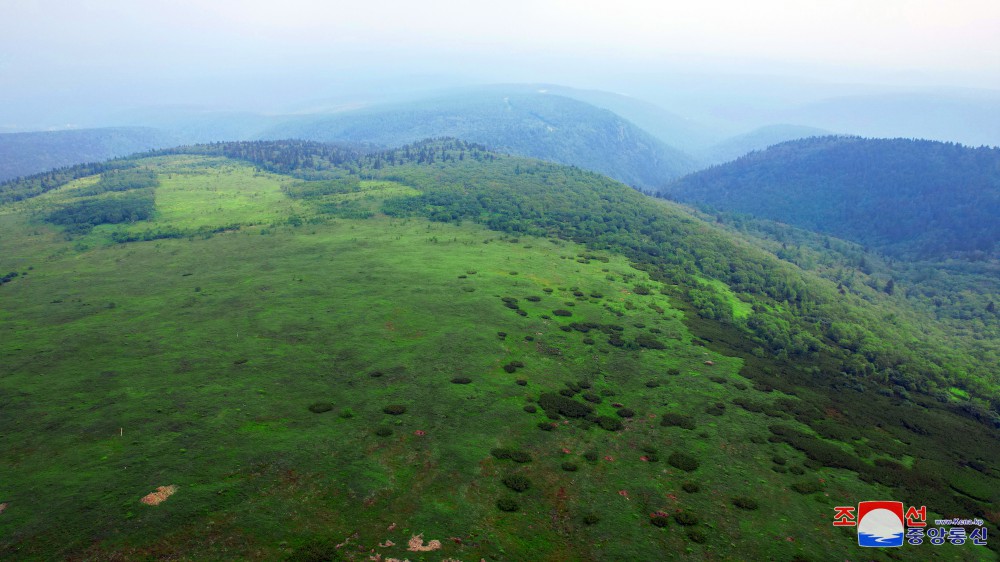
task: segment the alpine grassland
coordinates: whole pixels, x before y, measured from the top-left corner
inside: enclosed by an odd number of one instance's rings
[[[928,518],[981,517],[996,531],[1000,449],[989,400],[998,382],[979,359],[904,322],[885,322],[884,317],[918,318],[889,299],[865,301],[680,208],[579,169],[501,155],[458,141],[433,141],[379,154],[292,141],[195,146],[117,162],[114,169],[63,171],[58,182],[25,181],[26,197],[8,183],[0,213],[0,275],[0,332],[0,557],[15,560],[387,560],[824,560],[857,558],[857,530],[831,526],[835,506],[885,498],[928,507]],[[989,546],[904,546],[917,554],[951,560],[995,559],[996,540]],[[855,349],[832,338],[833,325],[864,330]],[[875,548],[872,560],[893,560],[894,553]]]

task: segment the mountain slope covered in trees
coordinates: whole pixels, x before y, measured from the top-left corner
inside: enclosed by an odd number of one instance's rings
[[[56,131],[0,134],[0,181],[31,175],[58,168],[89,162],[99,162],[112,158],[174,145],[178,142],[177,138],[160,130],[146,127],[113,127],[102,128]]]
[[[928,506],[928,517],[983,517],[995,534],[1000,444],[996,347],[958,337],[934,319],[880,291],[848,290],[670,202],[656,201],[605,177],[570,167],[496,153],[465,141],[441,140],[375,152],[303,141],[227,143],[174,149],[100,169],[79,167],[53,179],[8,184],[0,211],[0,271],[10,271],[0,286],[0,398],[5,449],[0,454],[0,556],[15,558],[139,559],[156,557],[355,560],[414,557],[414,544],[441,558],[648,560],[673,552],[683,559],[822,559],[858,556],[856,532],[832,526],[833,507],[875,497]],[[954,560],[993,559],[996,546],[912,546],[914,553]]]
[[[972,148],[950,143],[901,139],[867,139],[855,137],[821,137],[788,142],[682,178],[668,186],[663,193],[676,199],[721,210],[738,212],[778,221],[847,239],[893,256],[917,259],[951,256],[995,256],[1000,248],[1000,223],[994,219],[1000,211],[1000,148]]]

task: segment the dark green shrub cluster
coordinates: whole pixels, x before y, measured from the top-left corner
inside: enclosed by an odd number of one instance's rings
[[[651,524],[657,527],[663,528],[667,526],[669,522],[669,517],[665,515],[661,514],[654,514],[650,519]]]
[[[697,483],[693,482],[685,482],[682,486],[682,490],[688,493],[697,493],[700,491],[700,487]]]
[[[680,370],[676,368],[671,368],[667,370],[667,374],[671,376],[677,376],[681,374]]]
[[[552,431],[556,428],[557,424],[553,422],[539,422],[537,425],[538,428],[544,431]]]
[[[823,488],[819,482],[812,480],[794,482],[790,487],[795,491],[801,494],[806,495],[820,491]]]
[[[456,384],[468,384],[472,382],[472,379],[467,377],[456,377],[451,379],[451,383]]]
[[[533,414],[537,412],[537,407],[533,405],[529,404],[523,407],[523,410],[528,413]]]
[[[541,297],[535,296],[529,296],[524,299],[530,302],[539,302],[541,299]]]
[[[811,459],[825,466],[833,468],[844,468],[858,472],[863,471],[862,463],[858,458],[835,445],[786,425],[776,424],[769,427],[772,434],[772,439],[778,442],[785,442],[804,453]]]
[[[509,373],[514,373],[517,369],[526,367],[524,363],[520,361],[511,361],[503,366],[504,370]]]
[[[708,377],[710,381],[720,384],[724,384],[728,381],[727,380],[726,378],[721,376],[720,376],[715,375]]]
[[[531,488],[531,483],[530,479],[520,474],[509,474],[501,478],[501,482],[508,488],[516,492],[523,492]]]
[[[315,403],[308,406],[308,409],[312,412],[317,414],[326,412],[332,410],[334,406],[330,403],[321,402],[319,403]]]
[[[384,426],[379,426],[375,431],[375,435],[382,437],[387,437],[392,435],[393,431],[391,428]]]
[[[660,386],[659,382],[655,380],[650,380],[645,383],[645,386],[649,388],[656,388]]]
[[[602,398],[598,394],[590,392],[582,393],[582,397],[587,401],[592,403],[599,404],[602,402]]]
[[[538,404],[547,413],[553,413],[572,418],[580,418],[592,413],[594,409],[590,406],[576,401],[559,394],[548,393],[544,393],[539,397]]]
[[[650,295],[650,290],[647,286],[643,285],[636,285],[633,289],[633,293],[639,295]]]
[[[689,430],[695,429],[697,427],[692,416],[671,412],[663,414],[661,422],[661,426],[667,427],[676,426]]]
[[[757,501],[752,498],[744,496],[740,496],[732,498],[732,504],[738,508],[751,511],[756,510],[759,508]]]
[[[502,340],[506,339],[507,333],[505,332],[500,331],[501,332],[497,332],[498,338]]]
[[[618,431],[623,429],[624,425],[619,419],[608,416],[599,416],[597,419],[597,424],[603,429],[610,431]]]
[[[631,418],[635,416],[635,411],[631,409],[627,408],[621,408],[616,411],[617,415],[623,418]]]
[[[383,408],[383,412],[390,415],[400,415],[406,412],[407,410],[406,406],[402,405],[389,405]]]
[[[695,458],[687,454],[679,452],[674,452],[669,456],[667,460],[669,464],[679,469],[689,472],[696,470],[700,465],[699,461]]]
[[[518,299],[511,297],[502,297],[501,299],[505,306],[506,307],[513,310],[519,310]]]
[[[582,341],[585,345],[594,345],[596,341],[589,337],[585,337]]]
[[[152,189],[148,188],[124,192],[113,196],[79,200],[68,204],[47,215],[45,220],[54,224],[67,226],[70,231],[83,233],[88,232],[94,226],[101,224],[114,224],[147,220],[152,216],[155,207],[155,203]]]
[[[666,345],[651,335],[641,334],[636,337],[636,343],[643,348],[661,350],[666,349]]]
[[[787,463],[787,459],[779,455],[776,455],[772,457],[772,462],[775,464],[780,465],[784,465]]]
[[[594,462],[598,461],[599,457],[598,453],[594,451],[586,451],[583,456],[586,460],[590,462]]]
[[[721,416],[725,414],[726,409],[726,405],[721,402],[717,402],[708,406],[705,411],[708,414],[716,416]]]
[[[582,520],[585,525],[594,525],[600,521],[600,517],[595,514],[587,514],[582,517]]]
[[[526,379],[517,379],[514,383],[520,386],[527,386],[528,382]]]
[[[679,525],[686,526],[693,526],[698,524],[699,520],[695,515],[687,511],[680,511],[673,515],[674,519]]]
[[[578,464],[568,461],[561,464],[561,468],[565,471],[570,472],[574,472],[578,470]]]
[[[557,309],[552,311],[552,315],[562,317],[567,317],[572,316],[572,312],[569,311],[564,309]]]
[[[566,388],[564,389],[560,389],[558,392],[560,395],[565,397],[570,398],[574,397],[577,394],[572,389]]]
[[[509,498],[499,498],[496,503],[497,507],[502,511],[507,512],[516,512],[519,510],[519,506],[518,502],[513,499]]]
[[[690,529],[687,533],[687,537],[693,542],[699,544],[703,544],[707,542],[707,535],[703,532],[697,529]]]

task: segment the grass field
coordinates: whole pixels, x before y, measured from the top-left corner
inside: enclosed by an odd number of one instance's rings
[[[411,560],[595,560],[852,558],[858,554],[853,532],[831,527],[832,506],[892,495],[844,470],[807,467],[802,452],[767,439],[773,421],[811,431],[779,411],[751,412],[732,403],[736,398],[767,405],[789,396],[759,390],[738,374],[742,361],[714,353],[691,336],[667,290],[619,256],[552,239],[506,236],[480,227],[391,218],[343,219],[317,213],[317,205],[349,201],[377,207],[379,198],[412,190],[390,182],[363,183],[361,192],[312,203],[287,198],[280,189],[284,178],[225,160],[166,156],[149,162],[159,175],[155,220],[127,225],[101,225],[84,237],[66,241],[57,228],[40,222],[32,211],[67,200],[87,179],[0,211],[0,269],[26,273],[0,288],[0,503],[0,556],[13,559],[276,559],[327,555],[362,560],[373,554]],[[539,403],[541,395],[563,392],[623,427],[612,431],[580,418],[549,419]],[[172,227],[191,232],[237,224],[240,228],[209,235],[113,245],[110,231]],[[406,550],[412,536],[441,541],[441,549],[423,554]],[[177,492],[159,506],[144,505],[139,498],[170,484]],[[942,558],[966,559],[984,549],[937,547]],[[530,463],[497,457],[498,447],[528,453]],[[514,474],[530,485],[520,493],[502,482]],[[760,507],[750,512],[733,504],[736,497],[751,497]],[[655,511],[673,515],[665,529],[650,524]],[[406,407],[401,415],[384,412],[391,405]],[[734,314],[744,305],[733,297]]]

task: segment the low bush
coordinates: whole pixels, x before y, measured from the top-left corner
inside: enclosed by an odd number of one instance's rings
[[[627,408],[621,408],[616,411],[617,415],[623,418],[631,418],[635,416],[635,411],[631,409]]]
[[[618,431],[623,429],[624,425],[619,419],[608,416],[600,416],[597,418],[597,422],[600,427],[608,431]]]
[[[495,458],[500,459],[498,460],[510,459],[512,454],[514,453],[514,450],[509,448],[494,448],[490,450],[490,454]]]
[[[674,452],[667,459],[669,464],[679,469],[689,472],[696,470],[700,465],[699,461],[695,458],[687,454],[679,452]]]
[[[697,483],[693,482],[685,482],[682,486],[682,490],[688,493],[697,493],[700,491],[700,487]]]
[[[687,533],[687,537],[693,542],[699,544],[703,544],[707,542],[707,535],[703,532],[697,529],[690,529]]]
[[[533,461],[530,453],[520,450],[515,450],[511,452],[511,453],[509,458],[517,463],[525,463]]]
[[[599,458],[599,456],[597,452],[593,451],[586,451],[583,456],[586,460],[590,462],[596,462]]]
[[[517,379],[514,383],[520,386],[527,386],[528,382],[526,379]]]
[[[400,415],[406,412],[407,410],[406,406],[402,405],[389,405],[383,408],[384,413],[391,415]]]
[[[567,317],[572,316],[572,312],[569,311],[564,309],[557,309],[552,311],[553,316]]]
[[[744,496],[740,496],[732,498],[732,504],[738,508],[750,511],[757,510],[759,506],[758,502],[752,498]]]
[[[541,299],[541,297],[535,296],[527,296],[529,297],[525,297],[525,300],[532,302],[539,302]]]
[[[561,468],[565,471],[570,472],[574,472],[578,470],[578,465],[572,462],[567,461],[561,464]]]
[[[593,412],[593,408],[586,404],[581,403],[559,394],[547,393],[542,393],[538,401],[539,406],[548,413],[554,413],[572,418],[581,418]]]
[[[823,487],[816,481],[808,480],[794,483],[789,487],[800,494],[807,495],[820,491]]]
[[[525,491],[531,488],[531,480],[520,474],[509,474],[501,478],[501,481],[505,486],[513,491],[520,493]]]
[[[669,517],[665,515],[657,514],[650,517],[650,523],[657,527],[663,528],[667,526],[669,522]]]
[[[533,405],[529,404],[524,406],[523,410],[528,413],[533,414],[537,412],[537,407]]]
[[[645,386],[649,388],[656,388],[660,386],[659,382],[654,380],[650,380],[645,383]]]
[[[589,337],[585,337],[582,341],[585,345],[594,345],[596,341]]]
[[[679,525],[686,526],[692,526],[697,525],[699,521],[697,517],[693,514],[687,511],[681,511],[674,514],[674,519]]]
[[[508,498],[499,498],[496,503],[497,507],[502,511],[507,512],[517,512],[519,509],[519,504],[515,500]]]
[[[677,376],[681,374],[680,370],[676,368],[671,368],[667,370],[667,374],[671,376]]]
[[[333,409],[333,404],[322,402],[318,403],[314,403],[308,406],[308,409],[312,412],[317,414],[327,412]]]
[[[661,422],[661,426],[667,427],[672,426],[677,426],[688,430],[692,430],[696,428],[696,425],[692,416],[671,412],[663,414]]]
[[[558,393],[563,396],[569,398],[573,398],[576,394],[576,392],[571,389],[567,388],[559,389]]]
[[[594,514],[587,514],[582,517],[582,520],[585,525],[594,525],[600,521],[600,517]]]
[[[456,384],[468,384],[472,382],[472,379],[467,377],[456,377],[451,379],[451,383]]]
[[[592,403],[599,404],[602,402],[602,398],[595,393],[590,392],[582,393],[582,397],[587,401]]]
[[[511,363],[508,363],[503,366],[504,371],[508,373],[512,373],[516,372],[517,369],[518,368]]]
[[[552,422],[539,422],[536,426],[543,431],[552,431],[556,428],[556,424]]]
[[[772,462],[778,465],[784,465],[787,463],[787,459],[779,455],[776,455],[772,457]]]
[[[382,437],[387,437],[392,435],[393,431],[390,427],[382,426],[375,430],[375,435]]]
[[[708,406],[705,411],[708,415],[721,416],[725,414],[726,408],[725,404],[721,402],[717,402]]]

